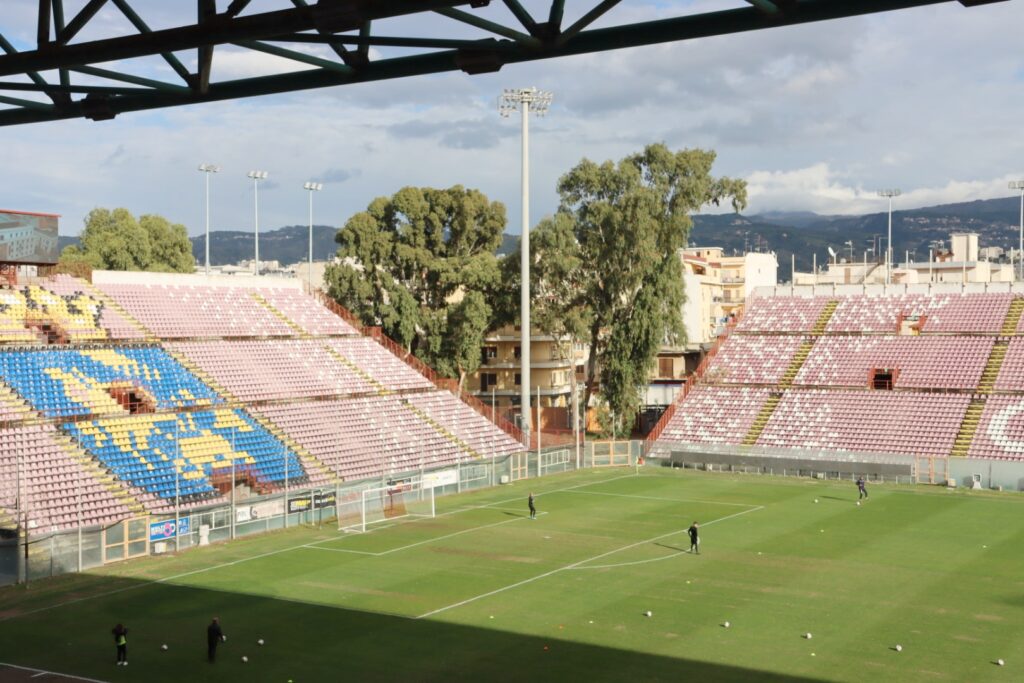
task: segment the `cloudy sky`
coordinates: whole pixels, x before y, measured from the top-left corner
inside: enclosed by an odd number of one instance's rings
[[[859,213],[882,209],[876,188],[897,186],[905,192],[897,206],[908,207],[1009,195],[1006,181],[1024,177],[1024,52],[1020,48],[1024,1],[1014,0],[968,9],[955,2],[873,16],[504,67],[499,73],[480,76],[452,73],[118,116],[113,122],[69,121],[0,128],[0,207],[62,214],[62,234],[76,234],[90,208],[124,206],[136,213],[160,213],[200,234],[203,228],[203,177],[195,168],[201,161],[219,164],[223,171],[211,179],[213,228],[249,229],[253,222],[253,195],[248,170],[267,170],[271,176],[260,188],[260,223],[266,228],[306,222],[305,180],[317,179],[326,185],[316,198],[316,222],[338,225],[373,199],[408,185],[469,185],[508,205],[510,232],[519,226],[519,121],[498,116],[494,102],[503,87],[539,86],[556,94],[550,114],[531,125],[533,183],[531,210],[534,221],[557,208],[556,179],[580,159],[617,159],[657,140],[676,148],[700,146],[718,151],[717,174],[746,178],[750,189],[750,213],[772,210],[809,210],[825,213]],[[739,0],[627,0],[600,21],[597,26],[743,6]],[[217,48],[213,81],[294,70],[295,63],[234,48]],[[4,0],[0,13],[0,32],[19,49],[32,49],[36,0]],[[485,33],[438,16],[381,22],[379,33],[481,38]],[[135,0],[131,4],[154,29],[189,21],[196,3]],[[132,30],[110,2],[81,39],[107,37]],[[174,77],[165,64],[156,60],[133,65],[134,72],[170,80]],[[289,0],[253,0],[249,12],[285,8]],[[596,3],[570,0],[565,18],[569,23]],[[512,22],[502,4],[493,2],[484,14]],[[524,2],[541,17],[548,3]],[[294,46],[329,58],[323,48]],[[181,54],[186,65],[194,68],[194,56]],[[64,0],[70,9],[85,1]]]

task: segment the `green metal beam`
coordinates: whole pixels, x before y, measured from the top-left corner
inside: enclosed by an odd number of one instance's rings
[[[238,41],[238,46],[291,60],[348,75],[354,70],[349,66],[304,53],[268,44],[258,41]]]
[[[141,34],[149,35],[154,33],[146,23],[134,10],[126,0],[111,0]],[[188,84],[191,80],[191,74],[175,55],[171,52],[165,51],[160,53],[162,57],[182,79]]]
[[[599,5],[595,7],[567,29],[559,36],[558,43],[563,44],[570,40],[584,29],[595,21],[601,16],[618,4],[622,0],[602,0]]]
[[[187,94],[191,92],[188,87],[129,74],[125,74],[97,67],[85,66],[71,67],[71,71],[106,79],[126,82],[147,87],[157,91],[170,93]]]
[[[294,8],[232,18],[219,14],[217,20],[206,25],[192,25],[159,30],[146,34],[122,36],[62,46],[58,49],[24,51],[0,58],[0,76],[22,73],[30,69],[44,71],[65,66],[107,62],[149,56],[158,53],[195,49],[204,45],[233,43],[242,40],[262,40],[286,33],[307,31],[325,27],[334,32],[358,30],[365,21],[413,14],[460,5],[469,5],[471,0],[377,0],[357,3],[361,11],[353,14],[351,2],[320,0],[317,5],[304,8]]]
[[[506,64],[744,32],[772,27],[797,25],[900,9],[951,2],[956,0],[878,0],[868,3],[855,0],[786,0],[793,7],[779,16],[769,17],[753,6],[605,28],[584,30],[562,43],[548,42],[526,45],[519,41],[486,39],[455,49],[375,61],[348,71],[322,68],[277,75],[213,83],[205,94],[171,85],[93,68],[77,68],[82,72],[149,86],[155,89],[146,92],[107,96],[96,94],[65,107],[54,108],[36,103],[11,109],[0,109],[0,126],[87,116],[94,119],[109,118],[119,113],[398,78],[467,69],[467,65],[493,64],[497,67]],[[10,67],[3,62],[9,57],[0,56],[0,75]],[[277,31],[278,36],[289,33],[286,29]]]
[[[58,32],[57,41],[62,44],[68,43],[92,18],[102,7],[106,4],[107,0],[90,0],[63,30]]]
[[[526,9],[524,8],[518,0],[504,0],[504,3],[526,30],[532,35],[536,32],[536,22]]]
[[[452,8],[442,8],[434,10],[436,13],[449,18],[513,40],[525,46],[540,47],[540,41],[526,34],[466,12]]]

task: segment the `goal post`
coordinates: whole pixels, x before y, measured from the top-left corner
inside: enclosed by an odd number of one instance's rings
[[[358,500],[353,500],[354,505],[348,505],[348,514],[338,515],[339,530],[350,532],[365,532],[375,524],[410,517],[433,518],[435,514],[434,487],[424,487],[419,479],[411,481],[397,482],[388,486],[365,489],[361,491]]]

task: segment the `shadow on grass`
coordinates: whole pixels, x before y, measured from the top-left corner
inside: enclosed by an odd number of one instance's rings
[[[98,588],[120,591],[76,602],[67,594],[63,606],[0,620],[1,662],[107,681],[179,682],[226,681],[293,681],[297,683],[333,680],[386,681],[622,681],[791,681],[810,680],[684,658],[685,647],[680,646],[680,657],[647,654],[611,646],[572,640],[574,630],[588,640],[621,641],[621,633],[569,622],[559,638],[516,633],[511,630],[531,627],[529,623],[501,623],[501,616],[482,627],[406,617],[191,587],[120,580]],[[206,662],[205,629],[212,616],[219,616],[228,640],[219,649],[216,664]],[[129,628],[128,668],[117,667],[111,629],[118,622]]]

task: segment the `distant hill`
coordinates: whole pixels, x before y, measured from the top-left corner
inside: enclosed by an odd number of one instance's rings
[[[691,245],[722,247],[728,253],[741,253],[746,248],[777,252],[780,282],[790,278],[791,257],[795,254],[798,270],[811,270],[814,254],[821,265],[828,260],[828,248],[832,247],[843,259],[849,256],[847,241],[853,242],[853,259],[860,262],[876,236],[885,237],[887,229],[887,213],[883,211],[859,216],[828,216],[805,212],[769,212],[749,216],[734,214],[695,215],[690,240]],[[948,249],[950,232],[978,232],[980,246],[1016,247],[1019,233],[1019,197],[1010,197],[951,204],[893,212],[893,236],[895,253],[901,261],[909,250],[918,261],[927,261],[930,243],[942,241]],[[308,226],[288,226],[260,233],[260,259],[277,260],[286,265],[307,259]],[[213,265],[226,265],[253,258],[253,234],[251,230],[237,231],[215,231],[211,233],[211,261]],[[334,240],[337,227],[314,225],[314,260],[324,260],[333,257],[338,247]],[[508,254],[516,248],[519,235],[505,234],[497,253]],[[204,236],[192,237],[193,251],[198,263],[203,263]],[[59,247],[77,243],[77,238],[61,236]]]

